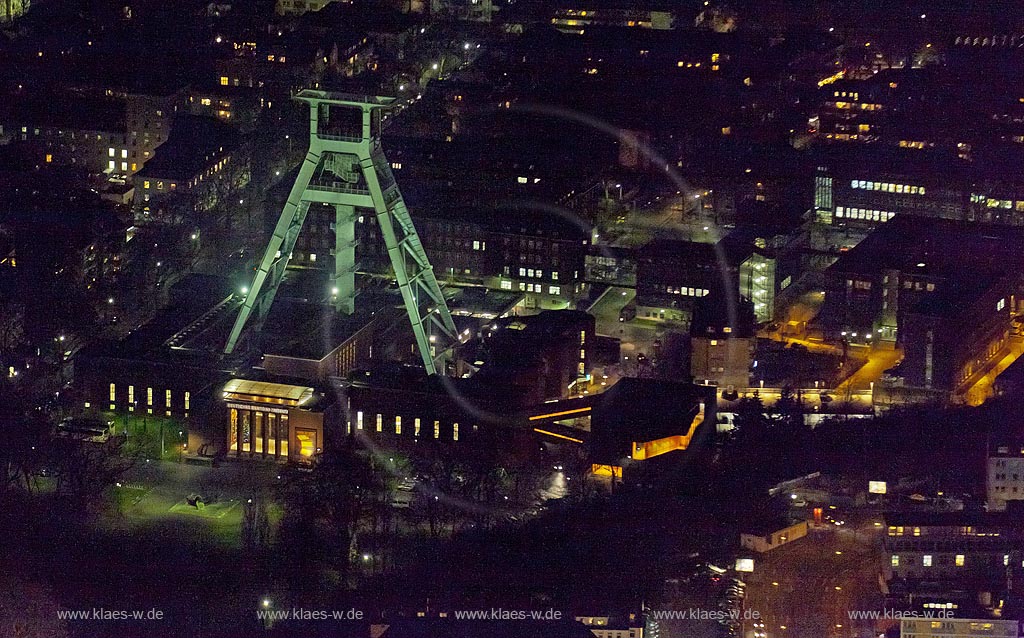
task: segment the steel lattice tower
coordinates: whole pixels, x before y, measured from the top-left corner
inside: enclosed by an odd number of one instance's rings
[[[233,353],[247,324],[258,329],[266,317],[283,277],[310,205],[317,202],[335,207],[335,264],[331,284],[335,309],[350,315],[355,308],[355,233],[356,209],[372,209],[379,225],[425,368],[430,375],[436,372],[436,357],[429,333],[431,322],[450,343],[457,342],[456,328],[380,143],[382,112],[394,102],[392,98],[303,90],[294,98],[310,105],[310,142],[309,149],[230,334],[224,352]]]

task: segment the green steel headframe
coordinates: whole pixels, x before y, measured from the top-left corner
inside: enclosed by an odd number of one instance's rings
[[[457,333],[447,305],[380,144],[381,112],[395,102],[393,98],[303,90],[294,98],[310,104],[310,147],[228,338],[224,353],[232,354],[246,328],[258,330],[265,319],[281,282],[310,205],[317,202],[335,207],[335,264],[331,282],[334,305],[339,312],[352,314],[355,304],[356,241],[355,234],[356,209],[372,209],[379,225],[424,365],[428,373],[434,374],[441,349],[431,345],[431,325],[451,344],[457,343]]]

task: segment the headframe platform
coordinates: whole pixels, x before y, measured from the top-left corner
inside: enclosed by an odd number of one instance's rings
[[[395,98],[308,90],[303,90],[293,98],[310,105],[310,140],[309,149],[228,338],[224,351],[228,355],[235,350],[245,330],[258,331],[266,318],[291,256],[311,204],[326,204],[335,208],[334,270],[330,281],[332,302],[337,311],[348,314],[354,313],[356,301],[355,274],[357,269],[355,223],[361,211],[372,211],[380,228],[422,360],[428,374],[436,374],[438,360],[446,348],[437,343],[438,336],[451,345],[458,342],[457,332],[445,300],[380,143],[381,127],[385,111],[395,103]]]

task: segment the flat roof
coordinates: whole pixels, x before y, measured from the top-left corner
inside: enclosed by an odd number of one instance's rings
[[[263,351],[266,356],[302,359],[320,361],[340,345],[371,324],[378,321],[389,325],[405,317],[404,303],[398,290],[379,290],[367,287],[358,292],[355,302],[355,311],[349,315],[337,311],[329,304],[298,297],[289,297],[286,286],[281,287],[262,330]]]
[[[988,527],[1003,526],[1019,527],[1024,523],[1024,518],[1011,512],[960,511],[950,512],[914,511],[903,511],[901,512],[888,512],[884,514],[885,523],[890,526],[948,527],[971,526],[984,526]]]
[[[244,400],[248,399],[263,402],[281,403],[291,406],[297,406],[306,403],[313,395],[314,390],[312,387],[282,384],[263,381],[256,381],[236,378],[228,381],[223,388],[223,396],[229,399]]]
[[[881,225],[852,249],[842,254],[829,270],[836,273],[877,274],[887,270],[898,270],[911,274],[946,276],[970,270],[982,272],[1005,272],[1024,264],[1024,228],[995,225],[980,225],[959,221],[898,215],[886,223]]]

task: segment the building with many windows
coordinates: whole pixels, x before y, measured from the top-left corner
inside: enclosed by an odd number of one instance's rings
[[[209,210],[246,185],[250,179],[249,162],[246,148],[235,131],[211,118],[183,115],[175,119],[173,135],[161,148],[159,155],[151,161],[134,177],[135,189],[134,207],[137,215],[144,220],[161,220],[172,221]]]
[[[181,102],[181,94],[172,88],[155,94],[109,89],[100,93],[94,92],[21,94],[0,108],[0,140],[19,142],[31,149],[37,163],[69,166],[87,173],[126,177],[135,174],[154,156],[156,149],[168,139],[172,119]]]
[[[426,206],[411,207],[412,216],[436,275],[440,281],[522,293],[525,308],[556,309],[569,307],[586,292],[584,260],[590,243],[589,233],[557,217],[482,209],[464,210],[443,210],[443,215]],[[327,258],[335,245],[333,226],[335,212],[327,206],[311,206],[304,228],[297,241],[292,263],[310,268],[328,268],[332,262]],[[363,271],[381,274],[388,274],[391,266],[373,214],[364,214],[357,217],[356,234],[358,242],[357,258]]]
[[[900,638],[1018,638],[1024,634],[1024,629],[1017,620],[1005,620],[958,618],[953,610],[938,609],[932,617],[942,619],[900,619]],[[941,616],[939,612],[948,612]]]
[[[1024,263],[1024,237],[1018,229],[993,227],[983,228],[964,222],[922,219],[909,216],[899,216],[876,230],[855,247],[845,253],[827,270],[826,299],[818,320],[832,337],[845,337],[849,343],[863,343],[878,340],[896,341],[905,316],[916,309],[923,313],[948,312],[970,318],[966,308],[975,301],[995,295],[992,305],[971,320],[975,325],[965,334],[971,334],[993,313],[1015,313],[1020,311],[1014,275]],[[935,301],[930,305],[920,305],[932,297]],[[911,342],[899,337],[901,343]]]
[[[990,510],[997,511],[1006,510],[1011,504],[1016,505],[1018,501],[1024,501],[1024,442],[1002,443],[991,446],[987,455],[986,479],[987,495],[986,501]]]

